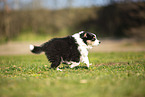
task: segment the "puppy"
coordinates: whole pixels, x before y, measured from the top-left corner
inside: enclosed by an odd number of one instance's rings
[[[70,68],[72,68],[79,65],[81,61],[82,62],[83,62],[87,65],[88,69],[90,65],[88,57],[88,49],[90,49],[94,46],[96,46],[100,44],[100,42],[97,38],[95,34],[88,32],[82,31],[80,32],[75,34],[71,36],[69,36],[62,38],[55,38],[39,46],[30,45],[30,49],[32,53],[39,54],[42,52],[44,52],[48,59],[51,63],[51,68],[57,68],[57,70],[63,71],[58,68],[61,63],[71,64]]]

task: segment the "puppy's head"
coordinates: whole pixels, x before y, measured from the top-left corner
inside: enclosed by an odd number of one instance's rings
[[[86,45],[95,46],[99,45],[101,43],[97,38],[95,34],[89,32],[81,31],[80,33],[79,31],[80,37]]]

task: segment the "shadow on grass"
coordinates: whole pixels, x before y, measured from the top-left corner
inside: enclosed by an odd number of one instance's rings
[[[60,67],[60,69],[77,69],[75,70],[80,69],[88,69],[88,67],[84,66],[77,66],[73,68],[71,68],[68,66],[62,66],[64,67]]]

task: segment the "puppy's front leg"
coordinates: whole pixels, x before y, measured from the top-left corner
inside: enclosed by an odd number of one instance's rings
[[[89,66],[92,64],[89,64],[89,60],[87,56],[83,58],[84,63],[86,64],[89,69]]]

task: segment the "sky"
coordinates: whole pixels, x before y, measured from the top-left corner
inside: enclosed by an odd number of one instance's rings
[[[109,0],[7,0],[8,5],[12,7],[11,8],[15,9],[19,9],[20,7],[31,6],[32,2],[36,2],[38,1],[37,5],[38,3],[42,3],[40,4],[43,8],[52,9],[60,9],[65,8],[72,7],[76,8],[74,7],[83,7],[98,6],[103,6],[108,4],[109,2]],[[2,8],[4,4],[3,2],[0,2],[0,8]],[[69,1],[73,1],[73,3],[71,4],[69,4]]]
[[[98,6],[104,6],[110,4],[110,2],[111,0],[6,0],[8,4],[12,9],[16,9],[17,11],[17,9],[26,8],[26,9],[33,8],[33,7],[35,4],[40,5],[41,5],[42,8],[51,9],[60,9],[73,7],[74,8],[83,7]],[[4,3],[0,0],[0,8],[1,10],[4,6],[3,7]],[[136,2],[141,1],[145,1],[145,0],[132,0],[130,1]],[[113,0],[115,2],[119,2],[124,1],[126,0]],[[70,5],[69,1],[73,1]]]
[[[107,2],[110,0],[73,0],[73,2],[71,6],[72,7],[89,7],[93,5],[94,6],[101,6],[106,5],[110,2]],[[49,9],[54,8],[55,9],[56,8],[57,9],[64,8],[69,6],[68,1],[69,0],[57,0],[57,3],[55,7],[53,3],[54,3],[54,0],[44,0],[46,1],[44,5],[46,8],[51,8]]]

